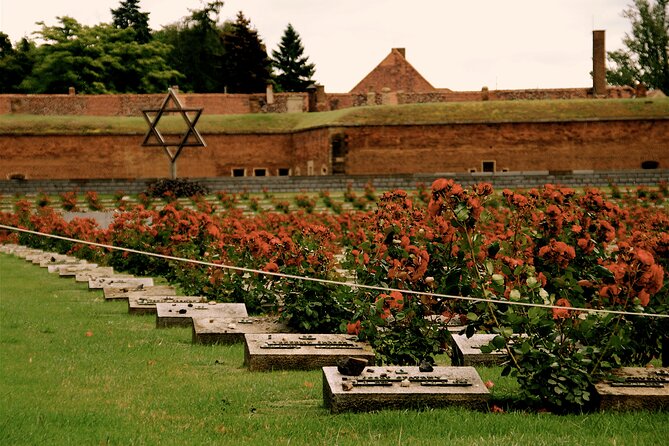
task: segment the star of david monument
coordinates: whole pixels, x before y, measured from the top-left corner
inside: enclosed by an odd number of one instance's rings
[[[148,124],[149,129],[142,143],[142,147],[162,147],[170,161],[170,176],[172,180],[177,178],[176,162],[184,147],[206,147],[206,143],[196,128],[197,123],[202,112],[203,108],[184,108],[174,90],[170,88],[159,109],[148,109],[142,110],[143,115]],[[183,119],[186,128],[182,133],[169,128],[175,123],[167,122],[170,118],[163,119],[167,115],[176,115]],[[161,119],[163,120],[164,126],[159,126]],[[161,132],[160,127],[168,127]]]

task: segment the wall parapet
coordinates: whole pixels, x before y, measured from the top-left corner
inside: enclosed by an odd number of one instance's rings
[[[512,90],[489,90],[485,88],[480,91],[453,91],[446,89],[423,93],[381,90],[377,92],[359,93],[323,93],[316,97],[315,110],[326,111],[360,106],[448,102],[531,100],[585,99],[594,97],[590,88],[538,89]],[[165,94],[68,95],[62,94],[0,94],[0,114],[65,115],[100,116],[140,116],[143,109],[159,108]],[[259,94],[180,93],[180,97],[185,107],[204,108],[208,114],[288,113],[309,111],[309,93],[272,93],[270,98],[267,93]],[[630,87],[608,87],[606,98],[630,98],[635,96],[635,90]]]
[[[247,192],[316,192],[324,190],[337,191],[345,190],[350,185],[355,189],[363,189],[366,184],[370,183],[379,190],[414,189],[420,184],[428,186],[437,178],[451,178],[463,186],[469,186],[483,182],[491,183],[495,189],[509,188],[518,189],[540,187],[546,184],[557,184],[567,187],[606,187],[614,184],[620,186],[654,186],[662,182],[669,182],[669,169],[640,170],[599,171],[536,171],[481,173],[454,173],[450,172],[426,174],[384,175],[343,175],[321,176],[259,177],[232,177],[198,178],[193,180],[208,187],[210,191]],[[35,194],[41,192],[52,194],[73,191],[81,192],[94,191],[103,194],[110,194],[120,191],[131,194],[143,192],[154,179],[71,179],[69,180],[0,180],[0,194]]]

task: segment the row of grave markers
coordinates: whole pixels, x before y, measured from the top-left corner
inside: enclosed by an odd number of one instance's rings
[[[353,375],[340,365],[353,358],[361,363],[374,364],[375,355],[370,345],[360,341],[354,336],[339,334],[302,334],[293,332],[274,316],[248,316],[244,303],[217,303],[198,296],[180,296],[172,286],[155,285],[152,278],[115,273],[112,268],[100,266],[71,256],[46,252],[17,245],[0,245],[0,252],[16,255],[63,277],[72,277],[78,282],[87,282],[90,290],[102,290],[105,300],[127,300],[129,314],[156,314],[156,328],[191,327],[193,343],[218,344],[244,343],[244,365],[251,371],[322,369],[324,405],[332,412],[377,410],[389,408],[460,406],[476,409],[485,409],[491,395],[474,367],[501,364],[507,358],[503,352],[482,353],[480,347],[487,344],[494,335],[478,333],[470,338],[458,333],[459,327],[449,327],[453,366],[446,367],[434,366],[427,370],[416,367],[381,366],[367,365]],[[620,379],[596,384],[601,409],[669,409],[669,369],[624,368],[619,371]]]

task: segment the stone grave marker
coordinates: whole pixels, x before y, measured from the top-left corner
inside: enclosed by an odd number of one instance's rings
[[[20,258],[27,260],[29,256],[37,255],[45,253],[44,252],[44,251],[36,249],[25,247],[20,247],[13,251],[13,254]]]
[[[417,366],[367,366],[359,376],[347,376],[340,373],[337,367],[323,367],[323,397],[325,407],[330,409],[331,413],[337,413],[349,411],[369,411],[387,409],[398,409],[455,406],[460,406],[477,410],[485,410],[490,393],[473,367],[435,367],[429,372],[421,372]]]
[[[119,275],[107,276],[91,277],[88,282],[89,289],[102,289],[105,287],[114,287],[121,288],[131,286],[136,286],[140,285],[147,286],[154,286],[153,278],[149,277],[132,277],[134,276],[124,277]]]
[[[128,301],[131,297],[160,296],[174,296],[177,294],[175,288],[167,285],[159,285],[149,286],[137,285],[139,286],[123,287],[119,288],[115,287],[104,287],[103,292],[104,298],[107,300],[123,299]]]
[[[84,260],[81,260],[75,263],[65,263],[50,265],[46,266],[49,273],[56,273],[62,276],[72,276],[76,275],[76,272],[84,271],[98,267],[97,264],[88,263]]]
[[[463,334],[461,335],[457,333],[451,332],[452,360],[452,365],[467,366],[485,366],[498,365],[505,361],[507,357],[507,351],[499,350],[488,353],[481,352],[480,347],[488,344],[496,335],[494,334],[475,334],[470,338]]]
[[[0,252],[7,254],[14,254],[17,250],[21,249],[25,249],[25,247],[15,244],[10,243],[6,244],[0,244]]]
[[[192,317],[207,317],[211,318],[222,317],[236,317],[243,318],[248,316],[245,304],[241,303],[224,303],[211,302],[207,303],[156,303],[156,324],[157,328],[177,327],[185,327],[192,326]]]
[[[595,391],[599,397],[601,410],[669,410],[669,368],[624,367],[614,371],[615,378],[595,384]]]
[[[157,314],[156,305],[159,303],[207,303],[207,298],[200,296],[187,296],[165,295],[150,296],[144,295],[135,295],[128,296],[128,310],[129,314],[135,314],[139,315],[144,314]]]
[[[46,264],[44,265],[60,263],[64,260],[66,260],[71,257],[56,253],[43,252],[36,254],[30,255],[26,257],[26,260],[36,265]]]
[[[44,268],[48,268],[50,266],[54,265],[73,264],[77,264],[82,262],[82,260],[72,256],[67,256],[58,254],[42,260],[38,263],[40,267]]]
[[[75,274],[75,281],[88,283],[90,280],[95,279],[102,277],[108,278],[110,277],[119,278],[133,278],[134,276],[130,274],[119,274],[114,272],[112,267],[99,267],[92,270],[83,271]]]
[[[257,317],[232,318],[226,317],[222,318],[192,317],[192,324],[193,328],[192,339],[193,343],[208,344],[228,344],[244,342],[245,334],[287,333],[291,331],[289,327],[284,324],[279,322],[278,317],[256,316]]]
[[[315,334],[311,335],[288,333],[280,333],[276,334],[245,334],[245,356],[244,365],[248,367],[250,371],[260,371],[298,369],[307,370],[336,365],[338,361],[351,356],[363,358],[372,363],[375,359],[375,355],[370,345],[366,343],[356,341],[356,337],[340,334]]]

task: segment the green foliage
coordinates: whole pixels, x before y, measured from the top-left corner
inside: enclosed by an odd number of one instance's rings
[[[613,64],[613,68],[607,71],[607,81],[613,85],[635,85],[640,82],[649,88],[662,90],[665,94],[669,94],[669,17],[667,13],[668,0],[656,0],[654,4],[648,0],[635,0],[632,6],[623,12],[624,17],[630,20],[632,27],[632,34],[626,34],[622,41],[626,48],[607,53],[609,60]]]
[[[24,37],[14,48],[6,34],[0,32],[0,93],[18,93],[23,92],[20,86],[25,77],[29,75],[33,68],[35,61],[35,44]]]
[[[141,12],[139,8],[139,0],[122,0],[118,8],[110,10],[112,11],[113,24],[116,28],[125,29],[131,28],[135,34],[135,41],[141,44],[148,43],[151,39],[151,31],[148,24],[149,17],[149,13]]]
[[[277,87],[279,91],[293,92],[303,92],[314,82],[312,78],[315,70],[315,65],[312,63],[308,63],[308,56],[303,56],[304,50],[300,37],[291,24],[288,25],[281,38],[278,51],[276,50],[272,51],[272,64],[280,72],[275,78]]]
[[[163,197],[168,196],[176,198],[185,197],[192,197],[198,195],[206,195],[209,189],[195,181],[184,179],[160,179],[150,183],[145,193],[148,197]]]
[[[222,36],[223,29],[217,20],[224,2],[218,1],[211,1],[200,10],[191,10],[191,14],[179,23],[168,25],[154,35],[155,39],[173,48],[166,57],[170,66],[184,75],[180,82],[180,87],[183,91],[203,93],[223,92],[225,87],[225,75],[223,68],[225,52]]]
[[[60,26],[47,26],[41,21],[42,28],[38,33],[46,43],[38,47],[35,51],[36,63],[31,74],[20,85],[21,89],[35,93],[63,93],[73,86],[77,92],[93,94],[127,92],[154,92],[163,91],[182,76],[168,67],[165,61],[169,48],[160,42],[138,43],[135,39],[135,32],[131,29],[120,29],[108,24],[101,24],[91,27],[82,25],[71,17],[59,17]]]
[[[240,10],[234,23],[230,23],[224,30],[223,41],[225,52],[225,59],[224,68],[227,93],[253,93],[264,92],[271,79],[271,63],[267,55],[266,49],[258,35],[258,31],[251,27],[250,22]]]

